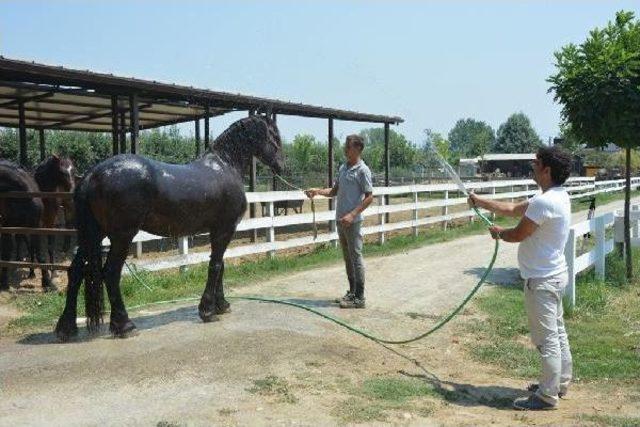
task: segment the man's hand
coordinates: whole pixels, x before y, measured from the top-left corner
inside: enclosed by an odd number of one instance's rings
[[[306,196],[311,199],[315,197],[318,193],[318,189],[314,188],[312,188],[307,190],[306,189],[305,194]]]
[[[348,227],[353,223],[355,219],[355,215],[354,214],[350,212],[342,217],[340,220],[341,224],[346,227]]]
[[[489,231],[493,239],[500,239],[500,238],[499,234],[506,229],[502,228],[504,227],[496,226],[495,225],[490,227],[489,226]]]
[[[475,207],[479,207],[478,204],[479,198],[473,191],[469,193],[467,201],[468,204],[471,208]]]

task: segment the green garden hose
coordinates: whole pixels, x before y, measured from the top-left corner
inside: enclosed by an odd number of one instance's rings
[[[229,296],[228,299],[255,301],[285,305],[295,307],[312,313],[337,324],[355,333],[379,343],[386,344],[406,344],[420,340],[432,334],[444,326],[456,316],[471,299],[485,282],[493,267],[496,260],[499,248],[499,240],[495,239],[494,250],[490,261],[485,271],[476,285],[458,306],[444,318],[434,326],[425,332],[411,338],[400,340],[392,340],[379,337],[349,324],[342,320],[305,305],[285,300],[276,298],[257,296]],[[192,301],[198,300],[199,297],[186,298],[150,303],[130,307],[131,310],[157,304],[165,304]],[[473,207],[475,213],[489,226],[493,226],[492,222],[475,207]],[[127,265],[135,279],[146,287],[148,287],[138,275]]]

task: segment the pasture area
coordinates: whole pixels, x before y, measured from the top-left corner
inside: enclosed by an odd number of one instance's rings
[[[134,424],[168,426],[195,425],[349,425],[354,424],[429,425],[636,425],[640,420],[638,333],[640,322],[638,286],[598,293],[583,283],[578,283],[578,306],[567,323],[576,358],[576,381],[556,412],[521,413],[510,410],[512,399],[526,394],[523,387],[535,377],[537,355],[527,339],[516,267],[516,245],[503,244],[494,270],[482,294],[445,328],[424,340],[406,345],[386,348],[295,308],[232,299],[232,312],[209,324],[201,324],[194,302],[152,305],[131,311],[140,334],[125,340],[112,339],[107,333],[89,338],[83,327],[78,342],[57,344],[51,331],[55,317],[3,330],[0,346],[0,377],[2,381],[0,424],[113,425]],[[409,337],[425,330],[457,304],[474,285],[491,255],[492,244],[481,226],[470,235],[428,245],[395,245],[393,238],[384,246],[367,246],[367,310],[341,311],[331,300],[345,291],[344,270],[334,251],[310,253],[307,265],[301,256],[280,274],[258,269],[253,275],[236,273],[232,266],[227,282],[227,295],[272,295],[310,305],[380,335],[393,338]],[[144,275],[153,293],[179,286],[200,291],[204,270],[196,266],[182,274],[171,272]],[[597,207],[601,213],[622,207],[621,201]],[[50,307],[50,301],[33,296],[32,303]],[[574,214],[574,221],[585,219],[585,211]],[[594,352],[591,342],[598,342],[601,351]],[[147,292],[139,287],[132,294]]]

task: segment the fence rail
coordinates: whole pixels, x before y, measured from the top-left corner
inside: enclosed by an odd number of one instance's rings
[[[420,226],[439,224],[446,228],[449,222],[459,219],[474,219],[475,212],[466,207],[466,197],[461,197],[458,187],[453,184],[417,184],[389,187],[375,187],[373,193],[377,202],[362,213],[366,218],[377,217],[377,224],[364,226],[361,231],[366,235],[377,234],[379,243],[385,242],[387,232],[410,228],[416,235]],[[289,200],[305,200],[306,196],[301,191],[276,191],[272,192],[255,192],[245,194],[249,204],[266,203],[269,216],[257,218],[245,218],[238,224],[237,231],[253,231],[262,230],[265,234],[265,241],[230,247],[225,253],[225,258],[267,253],[272,256],[278,251],[304,246],[329,242],[336,244],[338,238],[335,228],[335,210],[316,211],[316,222],[329,223],[329,232],[320,233],[315,240],[310,231],[308,235],[287,236],[282,240],[278,240],[278,230],[286,227],[312,224],[313,216],[310,212],[283,216],[274,216],[274,202]],[[515,199],[532,196],[538,188],[532,179],[467,183],[467,188],[495,199]],[[188,237],[179,237],[178,242],[178,255],[149,259],[137,259],[134,263],[139,269],[156,270],[180,267],[209,261],[209,252],[189,252]],[[565,186],[571,197],[576,198],[614,191],[621,191],[624,187],[624,180],[599,181],[585,177],[571,177]],[[140,256],[142,252],[142,243],[167,238],[140,231],[133,240],[136,245],[136,255]],[[0,227],[0,233],[23,234],[45,234],[51,229],[34,229],[29,233],[24,229]],[[387,221],[388,214],[403,213],[410,213],[409,218],[391,222]],[[387,204],[388,196],[401,196],[410,200],[394,204]],[[640,177],[632,178],[632,188],[640,187]],[[49,234],[72,234],[74,230],[58,230]],[[22,193],[39,198],[43,193]],[[437,210],[439,214],[427,213],[428,209]],[[110,241],[104,238],[103,245],[108,246]],[[463,210],[451,212],[455,206]]]

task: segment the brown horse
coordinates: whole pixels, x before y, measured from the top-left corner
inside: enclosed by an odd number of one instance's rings
[[[41,198],[7,198],[0,201],[0,225],[7,227],[25,227],[36,228],[52,225],[45,221],[45,204]],[[6,160],[0,160],[0,192],[18,191],[23,192],[37,192],[41,190],[33,176],[16,164]],[[69,175],[73,183],[73,167],[69,168],[70,161],[61,159],[53,155],[40,166],[52,172],[46,174],[52,183],[57,183],[58,187],[67,191],[73,188],[60,183],[68,182]],[[0,259],[4,261],[10,261],[13,253],[13,235],[3,233],[0,237]],[[41,240],[39,235],[29,235],[28,243],[29,252],[41,263],[45,262],[41,249]],[[42,286],[45,291],[56,290],[52,282],[48,270],[42,268]],[[0,290],[8,290],[8,268],[4,267],[0,269]],[[57,206],[54,202],[46,204],[57,211]],[[17,236],[16,240],[19,242],[21,238]],[[23,235],[22,239],[27,240]]]
[[[96,331],[102,321],[103,301],[103,281],[106,286],[111,309],[110,318],[110,330],[116,336],[124,337],[136,328],[128,316],[120,290],[121,272],[133,238],[140,229],[160,236],[173,237],[209,233],[211,245],[211,253],[207,283],[199,305],[199,316],[206,323],[230,309],[223,292],[224,253],[246,209],[247,203],[244,192],[243,175],[254,155],[278,174],[282,169],[282,152],[279,132],[274,121],[264,116],[252,116],[233,123],[200,158],[186,165],[168,164],[133,155],[119,155],[103,161],[87,172],[75,191],[74,196],[78,234],[78,250],[68,272],[69,277],[66,304],[55,330],[59,339],[64,341],[77,334],[76,315],[77,297],[81,283],[85,281],[85,302],[88,330]],[[111,246],[104,265],[101,257],[101,242],[105,236],[109,238]]]
[[[33,176],[41,192],[71,192],[75,189],[76,170],[72,160],[66,157],[60,157],[54,154],[40,163],[34,171]],[[43,208],[41,222],[41,226],[45,228],[54,228],[61,206],[64,214],[66,228],[73,228],[73,205],[69,199],[42,198]],[[16,259],[21,260],[22,246],[27,247],[32,263],[35,259],[35,252],[29,243],[25,235],[16,235]],[[47,235],[47,247],[50,263],[55,263],[55,236]],[[65,237],[65,247],[67,251],[70,244],[70,237]],[[35,277],[34,269],[30,268],[30,278]]]

